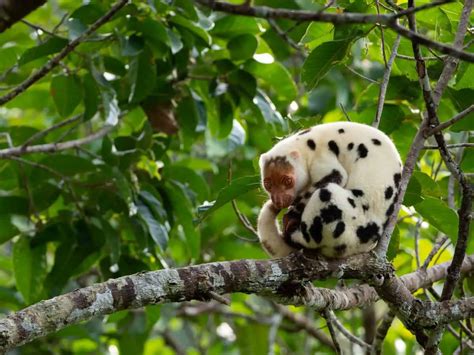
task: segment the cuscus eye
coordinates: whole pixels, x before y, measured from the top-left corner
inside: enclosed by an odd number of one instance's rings
[[[287,187],[292,187],[293,185],[293,178],[289,177],[290,176],[285,176],[283,179],[283,184]]]
[[[269,191],[272,187],[272,183],[270,179],[265,179],[263,185],[264,183],[264,188]]]

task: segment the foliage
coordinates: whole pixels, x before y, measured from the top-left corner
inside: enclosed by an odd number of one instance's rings
[[[313,124],[345,120],[342,106],[352,121],[370,124],[375,116],[380,81],[384,71],[381,29],[370,25],[338,25],[278,20],[271,25],[262,19],[213,12],[188,0],[158,1],[133,1],[61,61],[61,65],[26,91],[0,108],[1,148],[20,145],[39,132],[72,116],[78,119],[27,144],[34,145],[82,138],[107,125],[116,126],[112,133],[79,148],[46,154],[37,153],[0,161],[0,204],[1,276],[0,303],[5,313],[91,283],[137,272],[218,260],[266,257],[253,235],[241,224],[229,201],[236,199],[240,211],[253,222],[266,196],[258,184],[258,155],[272,146],[277,138]],[[176,344],[192,353],[264,353],[268,350],[275,310],[264,299],[232,294],[231,312],[209,312],[182,318],[183,307],[201,307],[176,304],[150,307],[139,311],[124,311],[84,324],[71,327],[21,348],[19,353],[114,353],[174,353]],[[50,2],[25,18],[44,29],[39,31],[20,22],[0,35],[0,95],[19,84],[109,10],[112,0],[93,0],[84,5],[71,1]],[[456,209],[448,202],[449,175],[436,150],[426,150],[420,159],[406,195],[397,230],[389,251],[399,275],[416,269],[413,234],[419,233],[419,255],[424,261],[439,234],[445,233],[455,243],[458,220]],[[396,58],[391,75],[380,128],[391,136],[404,160],[425,109],[414,61]],[[443,122],[474,103],[474,72],[472,64],[461,63],[440,104],[439,115]],[[459,1],[418,13],[417,22],[431,38],[452,44],[462,5]],[[277,329],[276,352],[283,353],[329,352],[329,348],[302,332],[293,333],[286,330],[291,325]],[[385,343],[386,354],[395,353],[394,344],[410,353],[418,346],[412,335],[399,323],[393,325]],[[474,118],[472,114],[446,131],[450,143],[472,142],[468,132],[474,129]],[[377,13],[374,2],[348,0],[326,10]],[[314,10],[322,8],[324,2],[256,0],[256,4]],[[338,314],[340,320],[358,336],[364,332],[359,310]],[[457,155],[465,172],[474,171],[474,151],[469,150]],[[441,351],[450,353],[458,346],[451,334],[444,335]],[[443,63],[436,59],[427,61],[431,78],[438,78]],[[396,35],[388,30],[384,32],[385,55],[389,57]],[[437,254],[434,263],[449,260],[453,252],[452,244]],[[402,37],[398,54],[413,56],[410,42]],[[325,322],[318,317],[314,326],[324,328]],[[333,280],[317,284],[334,287]],[[456,186],[453,200],[457,206],[458,194]],[[434,56],[424,48],[423,55]]]

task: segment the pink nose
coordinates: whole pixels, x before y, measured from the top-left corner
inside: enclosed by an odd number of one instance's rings
[[[287,194],[283,195],[278,195],[273,197],[272,200],[273,204],[279,209],[281,209],[286,208],[290,206],[292,202],[292,196]]]

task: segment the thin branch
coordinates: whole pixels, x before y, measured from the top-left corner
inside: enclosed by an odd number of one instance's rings
[[[448,236],[441,234],[436,240],[434,245],[432,249],[422,265],[420,270],[425,270],[427,269],[429,264],[435,255],[436,255],[443,245],[449,238]]]
[[[390,57],[387,63],[386,62],[386,67],[380,88],[379,92],[377,109],[375,118],[371,126],[378,128],[382,115],[385,98],[386,93],[395,57],[397,53],[401,38],[402,36],[398,35],[393,45]]]
[[[383,24],[400,34],[400,35],[427,47],[435,49],[442,53],[470,62],[474,62],[474,54],[459,49],[449,45],[434,41],[424,36],[414,32],[396,23],[397,17],[393,14],[383,14],[377,15],[373,14],[351,13],[341,13],[315,12],[300,10],[292,10],[280,8],[272,8],[264,6],[249,6],[235,5],[223,2],[218,2],[211,0],[196,0],[194,1],[217,11],[221,11],[234,14],[270,19],[282,18],[302,22],[310,21],[323,22],[329,22],[335,24],[351,24],[362,23]],[[419,7],[405,11],[404,15],[420,11]],[[443,3],[435,2],[430,7],[438,6]],[[425,6],[420,10],[426,10]]]
[[[465,148],[472,148],[474,147],[474,143],[458,143],[456,144],[448,144],[447,143],[446,148],[450,149]],[[437,145],[427,145],[423,147],[423,149],[430,150],[435,149],[439,149],[439,146]]]
[[[76,121],[80,120],[83,116],[81,113],[63,121],[57,123],[41,131],[36,133],[26,140],[22,145],[23,149],[25,148],[35,141],[40,139],[47,135],[51,132],[55,130],[63,127]]]
[[[326,314],[328,315],[330,319],[332,324],[351,342],[358,345],[363,348],[370,350],[371,350],[372,346],[361,339],[354,335],[344,327],[344,326],[338,319],[333,312],[329,310]]]
[[[456,69],[458,63],[458,59],[454,57],[448,57],[445,61],[444,65],[443,70],[438,80],[435,88],[433,92],[433,99],[436,105],[438,105],[441,98],[443,92],[447,86]],[[463,48],[463,44],[467,29],[469,25],[469,21],[470,15],[472,11],[473,5],[473,0],[465,0],[464,5],[459,22],[455,37],[454,43],[454,47],[461,49]]]
[[[299,329],[304,330],[308,334],[319,341],[323,344],[334,350],[335,346],[331,339],[323,332],[315,327],[309,319],[301,314],[295,313],[290,310],[286,307],[277,303],[272,302],[272,306],[285,318],[293,324]]]
[[[417,270],[418,269],[420,268],[420,264],[419,245],[419,236],[422,223],[422,219],[420,217],[417,222],[415,226],[414,239],[415,258]]]
[[[471,113],[474,112],[474,104],[473,104],[462,111],[453,117],[449,120],[442,123],[441,123],[425,133],[427,137],[435,134],[440,132],[445,129],[451,126],[457,122],[464,118]]]
[[[399,54],[397,53],[396,57],[400,59],[414,61],[416,61],[416,59],[412,56],[405,55]],[[423,57],[425,61],[438,60],[439,60],[439,58],[434,56],[426,56],[424,57]]]
[[[344,64],[345,69],[346,68],[352,73],[360,77],[361,78],[370,82],[377,85],[381,85],[380,84],[379,82],[364,75],[360,73],[351,67],[347,65]]]
[[[14,156],[19,156],[27,154],[36,153],[47,153],[70,149],[89,143],[97,139],[101,138],[111,132],[116,126],[106,125],[94,133],[82,138],[58,143],[51,143],[28,146],[25,147],[21,146],[10,148],[0,149],[0,159],[8,158]]]
[[[380,354],[382,349],[383,343],[395,317],[395,315],[390,311],[388,311],[384,316],[378,328],[377,329],[376,335],[373,343],[372,348],[371,354],[373,355]]]
[[[341,347],[337,338],[337,335],[333,325],[333,323],[330,312],[329,310],[324,310],[321,314],[326,321],[327,327],[329,331],[330,335],[335,347],[335,353],[339,355],[340,354],[342,354]]]
[[[45,76],[53,69],[70,53],[89,36],[93,33],[100,27],[107,22],[123,7],[127,4],[129,0],[119,0],[105,15],[100,18],[78,37],[71,41],[55,56],[42,67],[27,79],[3,96],[0,97],[0,106],[3,105],[17,96],[26,90],[32,85]]]
[[[43,27],[36,25],[26,20],[22,19],[20,21],[29,27],[35,30],[36,31],[41,31],[51,36],[55,36],[56,35],[52,32],[48,30],[43,28]]]

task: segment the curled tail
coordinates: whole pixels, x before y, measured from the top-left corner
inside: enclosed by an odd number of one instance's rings
[[[263,206],[259,214],[257,227],[258,235],[261,245],[270,256],[275,257],[283,257],[288,255],[296,250],[288,245],[284,240],[278,224],[277,216],[279,211],[274,206],[269,199]]]

